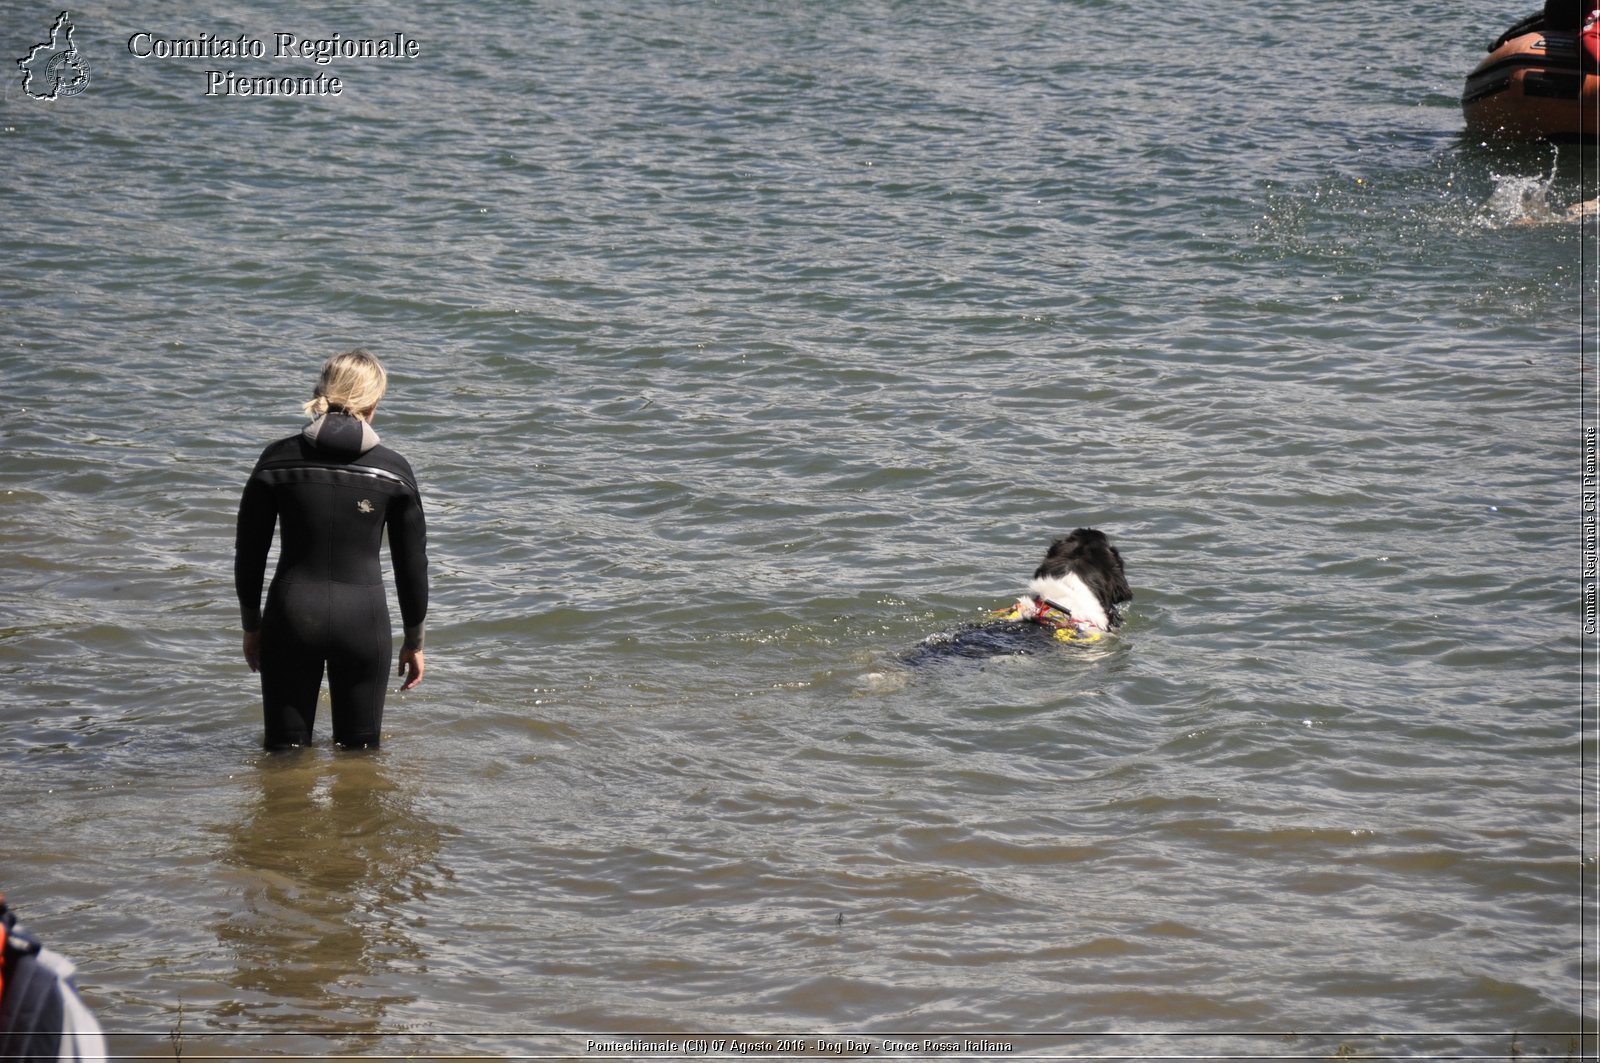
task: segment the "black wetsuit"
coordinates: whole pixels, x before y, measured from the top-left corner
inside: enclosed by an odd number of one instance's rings
[[[347,748],[378,746],[392,650],[389,615],[379,562],[379,548],[386,527],[407,646],[420,650],[428,597],[425,521],[414,474],[405,459],[382,444],[367,423],[342,413],[328,413],[299,434],[271,444],[263,452],[245,488],[238,516],[234,577],[245,631],[261,631],[261,675],[267,748],[309,744],[325,663],[331,696],[334,741]],[[280,557],[262,613],[261,588],[275,524],[281,525]]]

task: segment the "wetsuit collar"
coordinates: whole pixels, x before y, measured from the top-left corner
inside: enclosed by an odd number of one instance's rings
[[[307,441],[320,450],[343,456],[356,457],[366,453],[379,444],[379,436],[368,422],[342,412],[330,411],[315,419],[303,429],[302,434]]]

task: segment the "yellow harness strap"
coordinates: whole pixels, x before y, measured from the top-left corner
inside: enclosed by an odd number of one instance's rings
[[[992,615],[997,619],[1009,621],[1031,620],[1053,629],[1053,638],[1065,642],[1094,642],[1102,639],[1102,633],[1092,624],[1074,619],[1070,614],[1047,602],[1037,599],[1030,603],[1025,599],[1020,599],[1015,603],[995,611]]]

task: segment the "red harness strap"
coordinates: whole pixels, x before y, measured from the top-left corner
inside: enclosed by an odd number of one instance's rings
[[[1098,625],[1091,621],[1073,616],[1070,611],[1038,595],[1033,595],[1034,601],[1040,608],[1033,618],[1036,622],[1057,628],[1071,627],[1078,628],[1098,628]]]
[[[0,1000],[4,999],[5,959],[7,936],[7,929],[4,920],[0,918]],[[0,915],[5,911],[4,897],[0,894]]]

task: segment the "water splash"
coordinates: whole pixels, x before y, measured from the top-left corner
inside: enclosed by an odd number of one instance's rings
[[[1515,223],[1540,223],[1558,220],[1565,215],[1549,205],[1550,179],[1537,176],[1492,174],[1494,189],[1483,207],[1484,220],[1494,226]]]
[[[1552,205],[1550,196],[1556,187],[1559,152],[1552,156],[1550,171],[1544,175],[1511,175],[1496,173],[1490,174],[1494,187],[1482,209],[1482,220],[1493,228],[1509,224],[1541,224],[1579,219],[1594,214],[1595,201],[1564,206]]]

